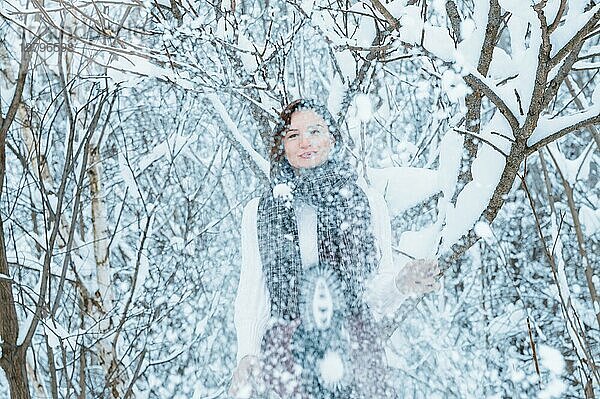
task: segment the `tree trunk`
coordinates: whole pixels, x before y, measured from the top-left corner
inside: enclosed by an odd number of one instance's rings
[[[96,273],[98,290],[93,297],[101,304],[103,315],[94,308],[90,309],[98,322],[94,328],[103,337],[97,342],[98,354],[107,377],[107,383],[110,388],[111,397],[116,399],[124,397],[127,385],[127,371],[116,354],[116,342],[110,343],[114,336],[112,318],[106,315],[111,313],[113,307],[112,274],[109,258],[109,232],[107,226],[107,215],[102,184],[100,149],[100,142],[89,145],[91,167],[88,170],[88,174],[92,204],[92,219],[94,243],[94,253],[96,264]]]
[[[19,327],[12,289],[12,280],[9,279],[9,274],[4,237],[3,222],[0,216],[0,275],[0,310],[0,336],[2,340],[2,356],[0,359],[0,365],[4,371],[9,385],[11,399],[30,399],[29,387],[27,375],[25,351],[17,345]],[[4,146],[0,149],[3,153]]]
[[[2,363],[9,386],[11,399],[29,399],[31,398],[29,390],[29,386],[27,377],[25,352],[18,349],[17,350],[13,350],[8,353],[3,352],[3,359],[7,361],[9,367],[4,367],[5,363],[4,361]]]
[[[0,332],[1,348],[0,367],[4,370],[9,386],[12,399],[30,399],[26,363],[26,348],[22,348],[17,345],[19,326],[12,288],[12,280],[9,271],[4,236],[3,221],[0,214]],[[20,102],[27,74],[29,62],[31,58],[31,52],[22,52],[20,65],[16,81],[14,94],[5,118],[0,114],[0,197],[2,193],[6,167],[6,136],[16,114],[17,107]]]

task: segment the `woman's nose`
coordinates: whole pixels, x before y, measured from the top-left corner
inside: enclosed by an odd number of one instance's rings
[[[300,147],[309,147],[312,143],[311,139],[308,135],[304,134],[300,134]]]

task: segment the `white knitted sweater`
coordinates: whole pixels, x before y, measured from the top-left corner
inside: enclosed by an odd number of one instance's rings
[[[270,300],[263,273],[258,244],[256,219],[259,197],[252,199],[244,208],[241,229],[241,241],[242,263],[239,283],[235,305],[234,321],[237,333],[237,361],[248,355],[259,356],[261,341],[270,321]],[[391,246],[391,232],[389,216],[386,202],[381,194],[368,187],[364,179],[358,179],[357,184],[366,193],[370,206],[373,231],[380,256],[379,266],[375,275],[367,284],[365,298],[376,319],[393,312],[404,300],[397,289],[394,280],[399,268],[394,264]],[[316,237],[316,212],[308,204],[295,209],[298,228],[300,251],[303,266],[311,265],[318,260]],[[389,298],[393,298],[393,307],[382,309],[382,303],[390,303]]]

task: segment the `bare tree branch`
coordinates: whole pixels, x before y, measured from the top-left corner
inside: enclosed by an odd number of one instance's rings
[[[548,69],[555,67],[562,59],[568,55],[577,44],[585,40],[587,35],[593,30],[600,19],[600,7],[597,7],[597,9],[593,15],[584,25],[563,47],[558,50],[554,56],[550,58],[548,65]]]
[[[510,126],[513,131],[517,131],[519,128],[519,123],[518,121],[510,109],[506,104],[502,98],[501,98],[489,87],[479,78],[472,74],[468,74],[463,78],[468,85],[472,88],[481,91],[484,95],[490,99],[499,110],[506,119]]]
[[[527,147],[527,156],[530,155],[550,143],[572,132],[589,127],[593,127],[600,123],[600,115],[596,115],[585,119],[578,122],[570,126],[564,128],[554,133]]]

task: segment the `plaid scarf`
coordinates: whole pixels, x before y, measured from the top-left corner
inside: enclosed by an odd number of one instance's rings
[[[362,295],[365,280],[376,267],[377,257],[371,226],[371,213],[367,196],[356,183],[357,173],[349,162],[337,160],[337,156],[314,168],[306,169],[297,177],[286,159],[274,165],[271,172],[273,185],[261,196],[258,207],[257,222],[258,241],[263,270],[270,295],[271,315],[286,320],[293,320],[301,317],[299,302],[303,271],[300,255],[297,221],[295,216],[294,207],[297,201],[308,203],[317,210],[317,236],[320,267],[331,269],[339,280],[345,302],[342,307],[354,314],[362,308]]]

